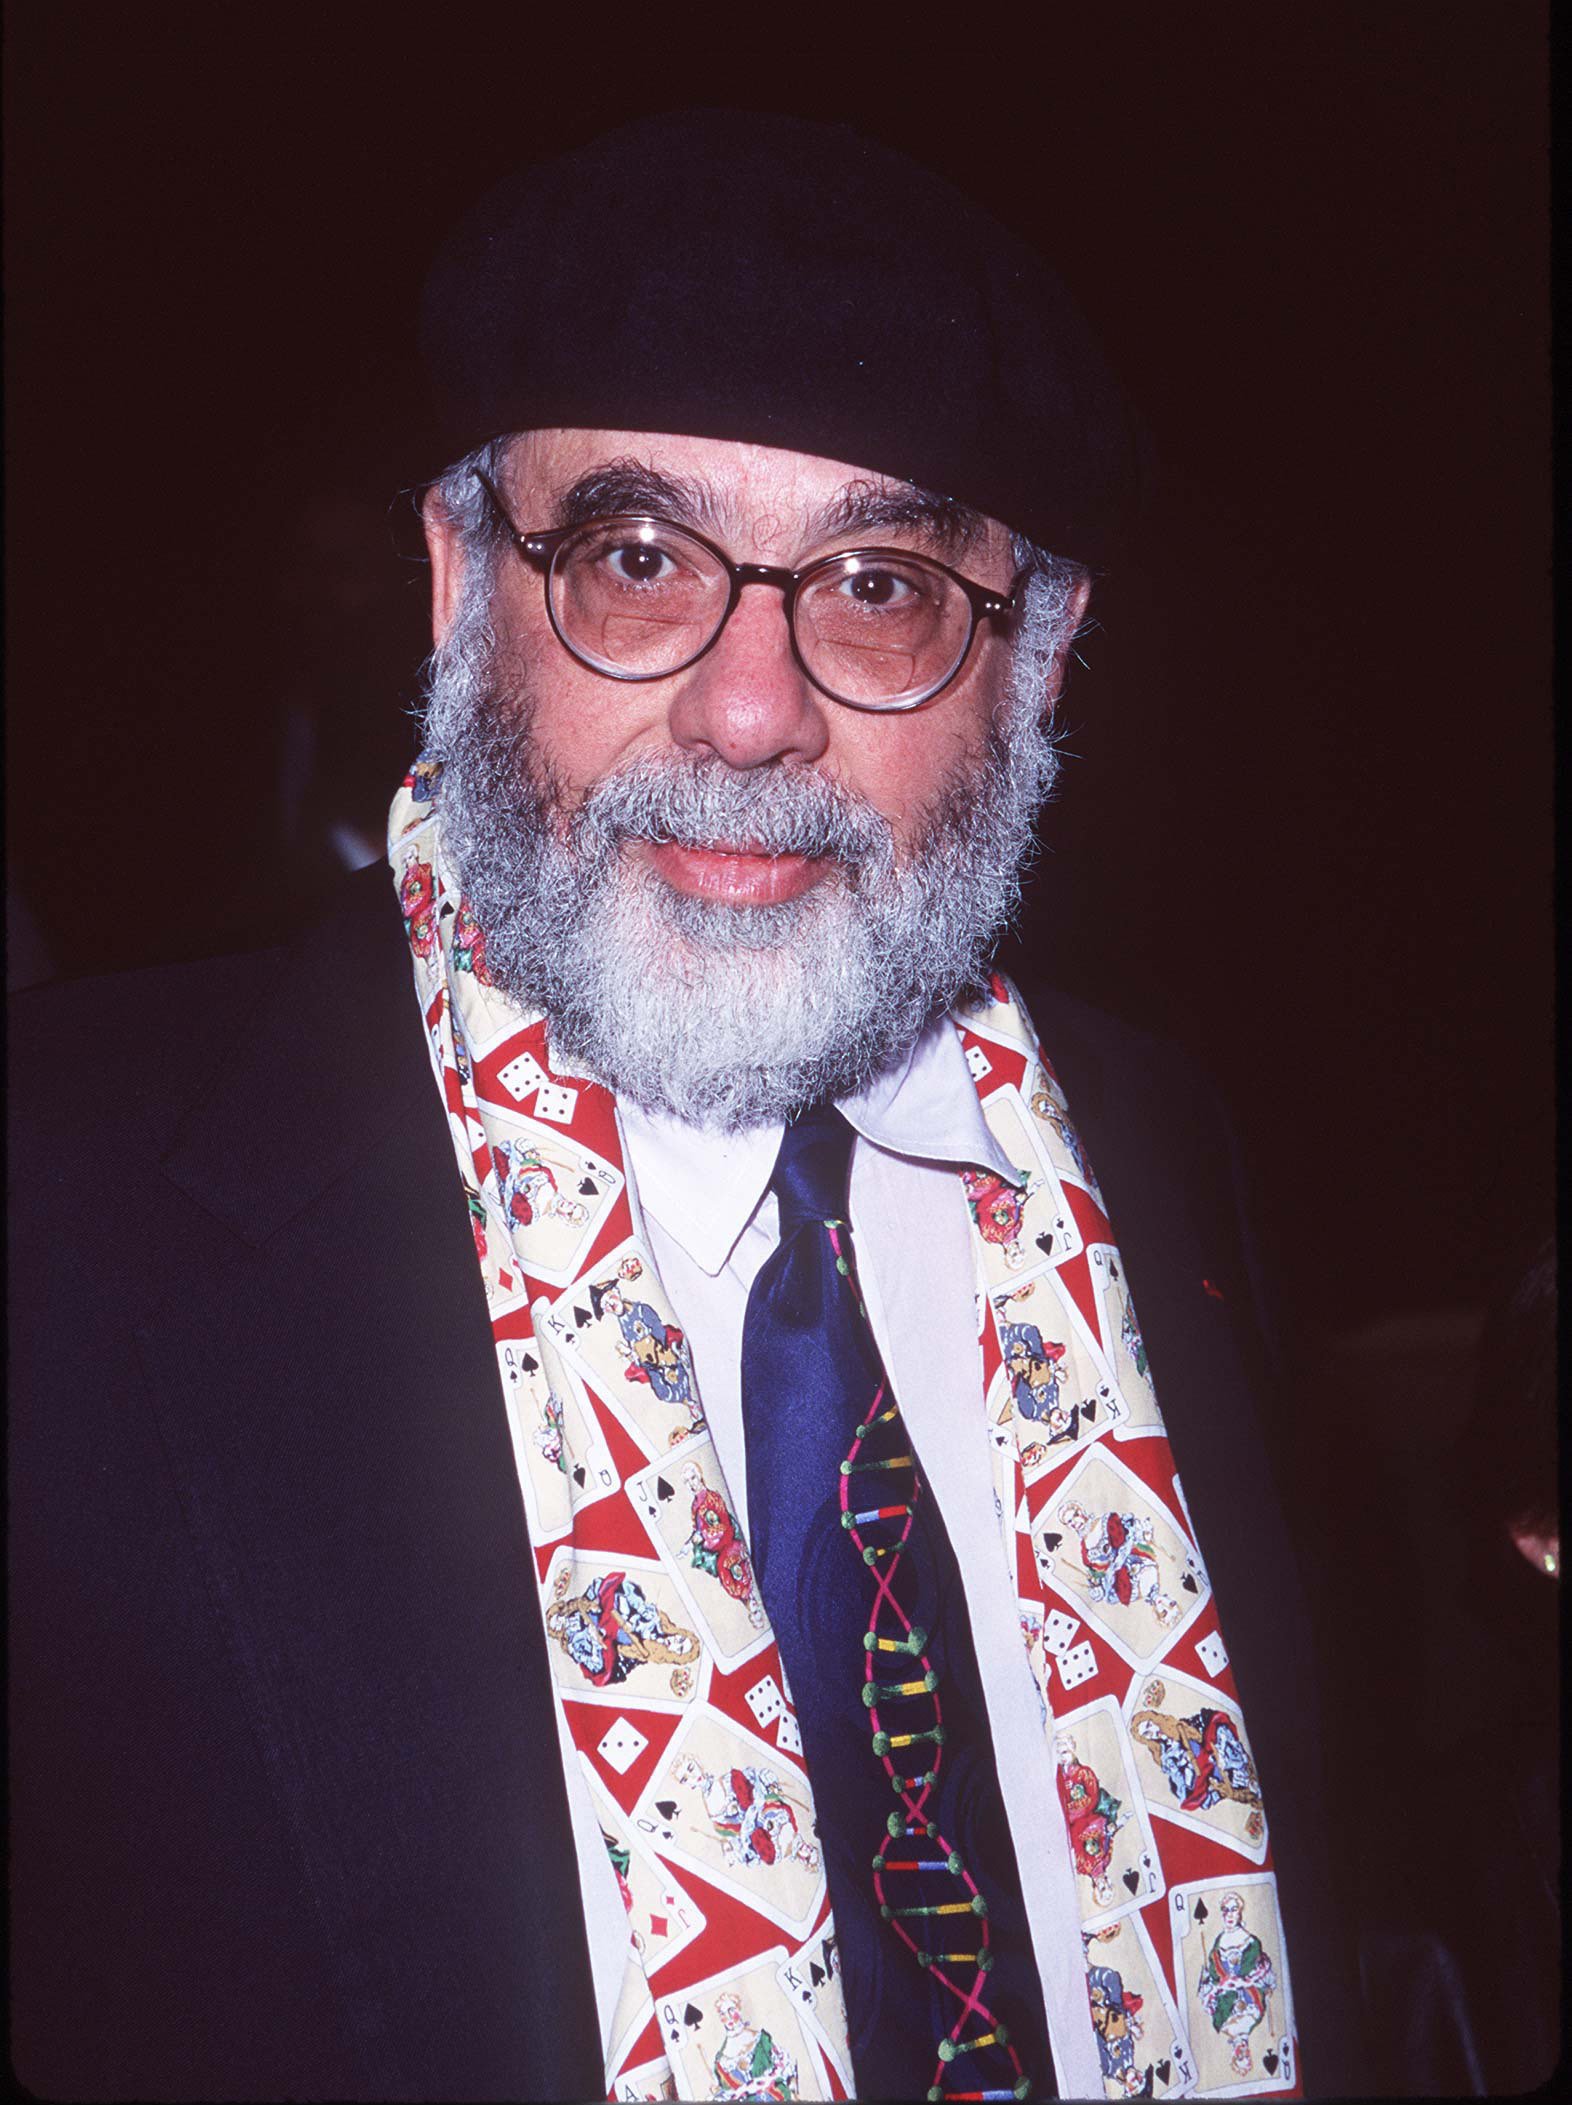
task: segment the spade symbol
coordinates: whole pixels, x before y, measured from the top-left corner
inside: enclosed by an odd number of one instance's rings
[[[592,1197],[598,1196],[598,1188],[592,1179],[587,1176],[579,1183],[578,1190],[581,1195]]]
[[[1192,1574],[1187,1571],[1183,1576],[1181,1582],[1184,1588],[1193,1594],[1198,1591],[1196,1581]]]
[[[827,1978],[826,1971],[815,1961],[810,1963],[810,1978],[815,1988],[822,1986]]]
[[[1053,1246],[1053,1237],[1051,1233],[1044,1231],[1036,1237],[1036,1246],[1045,1254],[1051,1254]]]
[[[525,1372],[532,1374],[538,1370],[538,1362],[532,1355],[526,1354],[521,1357],[520,1364]]]
[[[446,918],[453,915],[455,910],[453,904],[449,901],[444,901],[441,910],[441,917]]]
[[[582,1329],[591,1321],[590,1312],[575,1304],[574,1313],[576,1327]]]
[[[1088,1399],[1081,1407],[1083,1417],[1089,1420],[1095,1417],[1097,1408],[1096,1399]]]
[[[1123,1875],[1123,1882],[1132,1895],[1137,1891],[1139,1884],[1139,1875],[1135,1869],[1130,1868]]]
[[[1169,2080],[1171,2072],[1171,2062],[1165,2057],[1156,2064],[1156,2069],[1159,2080],[1166,2085]]]
[[[662,1477],[657,1480],[656,1488],[658,1499],[663,1502],[670,1500],[674,1495],[673,1487]]]
[[[1118,1267],[1110,1258],[1109,1265],[1109,1271],[1111,1279],[1116,1280],[1120,1277]]]
[[[1265,2067],[1269,2075],[1275,2075],[1279,2064],[1279,2058],[1275,2050],[1269,2050],[1263,2057]]]
[[[684,2024],[691,2028],[698,2026],[702,2021],[702,2012],[690,2002],[684,2009],[683,2018]]]
[[[1193,1911],[1195,1921],[1199,1924],[1203,1923],[1208,1917],[1210,1912],[1207,1908],[1204,1900],[1198,1900]]]
[[[586,1480],[585,1471],[583,1465],[576,1465],[572,1473],[577,1484],[582,1489]]]
[[[675,1821],[677,1810],[676,1801],[668,1799],[656,1803],[656,1810],[664,1820],[670,1823]]]
[[[1044,1533],[1043,1538],[1044,1545],[1050,1554],[1057,1550],[1063,1539],[1062,1533],[1048,1531]]]

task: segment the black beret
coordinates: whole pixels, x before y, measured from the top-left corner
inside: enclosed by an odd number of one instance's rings
[[[846,127],[781,115],[705,109],[642,118],[504,180],[461,221],[433,264],[423,296],[422,341],[449,461],[503,432],[542,427],[607,428],[678,433],[752,442],[849,462],[960,500],[1055,552],[1096,567],[1107,563],[1142,479],[1140,429],[1083,316],[1059,278],[1034,250],[935,173]]]

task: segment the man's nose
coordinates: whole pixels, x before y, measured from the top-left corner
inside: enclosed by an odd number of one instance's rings
[[[702,659],[676,678],[667,722],[674,742],[689,750],[709,749],[740,770],[788,758],[812,762],[821,757],[829,742],[829,710],[834,706],[811,685],[795,659],[780,589],[772,584],[746,584],[721,635]]]

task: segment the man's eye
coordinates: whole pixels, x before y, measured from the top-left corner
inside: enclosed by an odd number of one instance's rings
[[[909,581],[892,571],[875,569],[858,569],[842,578],[836,588],[838,593],[871,609],[883,610],[896,608],[908,604],[917,596],[915,588]]]
[[[604,559],[613,576],[620,582],[647,584],[667,579],[675,572],[676,566],[664,550],[640,541],[634,541],[609,548]]]

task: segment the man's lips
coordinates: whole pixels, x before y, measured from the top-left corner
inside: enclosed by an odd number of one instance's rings
[[[633,850],[671,887],[688,895],[715,899],[737,905],[771,905],[801,896],[831,872],[834,858],[760,852],[746,844],[703,847],[665,841],[633,843]]]

